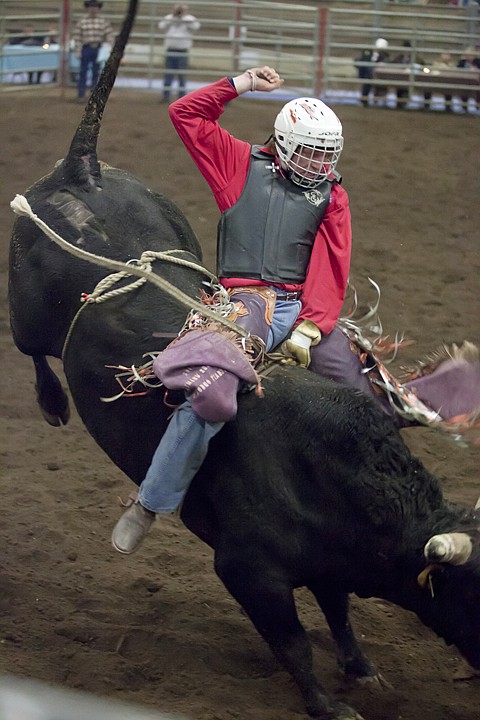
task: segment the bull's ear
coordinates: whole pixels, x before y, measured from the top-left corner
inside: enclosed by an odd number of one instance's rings
[[[431,579],[431,574],[434,568],[434,565],[430,564],[417,576],[417,582],[419,586],[423,589],[427,588]]]
[[[429,564],[417,577],[417,582],[422,589],[429,590],[433,599],[435,596],[436,592],[440,591],[445,582],[441,582],[446,579],[447,573],[446,568],[436,564]]]

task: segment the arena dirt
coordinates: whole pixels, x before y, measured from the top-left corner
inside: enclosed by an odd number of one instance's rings
[[[0,193],[2,294],[0,325],[2,375],[0,455],[1,468],[0,670],[186,715],[193,720],[290,720],[305,717],[299,692],[212,571],[212,552],[173,518],[157,523],[142,549],[129,559],[114,553],[108,540],[120,511],[116,497],[126,495],[132,485],[97,448],[75,415],[65,429],[50,428],[42,419],[35,402],[33,364],[15,349],[9,333],[6,292],[8,243],[13,217],[8,202],[47,172],[66,151],[83,108],[53,91],[0,95],[2,144]],[[382,287],[382,321],[387,332],[403,331],[416,343],[404,351],[402,361],[409,362],[447,341],[467,339],[479,342],[479,278],[480,262],[478,196],[480,143],[479,118],[338,106],[346,137],[340,168],[351,203],[354,232],[352,274],[364,303],[374,298],[366,277],[371,277]],[[352,620],[367,652],[394,689],[346,689],[337,673],[332,642],[323,617],[306,592],[297,593],[301,618],[313,641],[317,671],[330,693],[348,699],[367,720],[479,720],[480,678],[465,677],[459,656],[409,614],[383,601],[352,599]],[[208,189],[170,126],[166,108],[155,94],[115,90],[108,104],[100,140],[100,159],[133,172],[149,186],[172,197],[186,213],[203,246],[207,264],[213,268],[217,211]],[[463,448],[444,435],[427,429],[405,431],[405,440],[441,480],[448,498],[472,506],[480,493],[479,470],[480,448]],[[242,98],[228,106],[222,121],[232,133],[252,142],[262,142],[268,135],[280,103]]]

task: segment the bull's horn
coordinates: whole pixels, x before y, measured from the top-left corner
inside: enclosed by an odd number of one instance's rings
[[[430,562],[445,563],[449,563],[453,565],[461,565],[467,562],[473,550],[472,539],[465,533],[445,533],[447,534],[436,535],[429,539],[425,546],[424,551],[425,558]]]
[[[475,508],[474,509],[476,510],[480,508],[480,497],[479,497],[475,505]]]

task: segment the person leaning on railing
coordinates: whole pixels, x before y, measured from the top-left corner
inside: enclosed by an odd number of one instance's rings
[[[38,47],[43,44],[43,40],[30,24],[23,28],[21,35],[11,37],[9,44],[14,45],[20,45],[28,47]],[[42,72],[28,71],[28,84],[40,84]]]
[[[456,67],[469,71],[478,73],[480,66],[480,59],[478,56],[476,48],[472,47],[468,47],[465,51],[458,63]],[[463,91],[460,97],[462,105],[462,109],[464,112],[468,112],[469,102],[469,98],[472,98],[474,102],[474,109],[476,112],[479,100],[478,81],[477,83],[477,89],[468,91]]]
[[[440,55],[438,60],[434,61],[431,65],[431,70],[455,70],[456,65],[450,53],[445,52]],[[445,110],[447,112],[453,112],[452,93],[444,92]],[[430,107],[433,92],[427,89],[424,93],[424,109],[429,109]]]
[[[406,66],[409,70],[417,68],[415,67],[425,65],[423,58],[418,55],[412,48],[410,40],[405,40],[402,44],[403,50],[393,58],[393,64]],[[408,105],[410,92],[409,86],[397,86],[396,89],[397,102],[396,107],[399,109],[404,109]],[[427,99],[427,92],[424,95],[424,109],[429,109],[430,105],[430,99]]]

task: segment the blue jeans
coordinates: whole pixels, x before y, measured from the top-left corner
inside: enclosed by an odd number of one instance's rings
[[[170,100],[170,91],[173,80],[176,74],[178,77],[178,82],[179,88],[178,97],[185,95],[186,83],[185,72],[188,67],[188,50],[184,49],[179,49],[169,48],[166,53],[165,62],[165,67],[166,71],[163,84],[163,96],[165,100]]]
[[[143,507],[157,513],[173,512],[181,503],[191,481],[200,468],[206,456],[210,440],[220,431],[224,423],[208,423],[197,416],[187,399],[174,413],[153,457],[145,478],[140,487],[138,498]]]
[[[82,46],[79,77],[78,84],[78,97],[83,98],[85,94],[86,88],[87,74],[90,67],[91,70],[91,85],[92,89],[97,83],[99,74],[99,64],[97,63],[97,59],[99,51],[99,46],[94,47],[87,44]]]
[[[156,513],[173,512],[181,503],[193,478],[200,468],[207,454],[210,440],[222,429],[224,422],[209,423],[198,417],[187,400],[177,408],[155,452],[145,478],[140,487],[138,498],[142,506]],[[276,301],[275,308],[266,346],[267,351],[280,344],[288,334],[298,316],[301,309],[301,301]],[[248,326],[244,321],[243,326]]]

